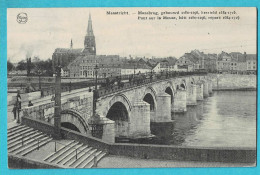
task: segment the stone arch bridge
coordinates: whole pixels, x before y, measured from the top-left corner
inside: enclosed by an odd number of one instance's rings
[[[140,85],[127,85],[123,88],[119,89],[102,89],[98,90],[98,95],[96,107],[96,112],[100,117],[103,127],[103,134],[102,139],[111,142],[115,142],[115,137],[136,138],[149,137],[151,134],[150,123],[159,123],[172,122],[171,117],[171,112],[184,112],[187,110],[186,105],[196,105],[197,101],[209,96],[209,93],[212,93],[212,82],[204,75],[190,75],[149,82],[149,80]],[[61,125],[87,135],[91,135],[90,128],[88,124],[89,119],[92,115],[93,99],[93,92],[89,92],[87,87],[83,89],[77,90],[62,96],[61,105],[62,103]],[[54,106],[54,102],[48,100],[32,107],[27,107],[23,109],[23,116],[39,120],[43,120],[52,124],[53,124]]]
[[[209,93],[212,93],[212,82],[205,76],[184,76],[182,77],[174,78],[156,81],[157,82],[148,82],[142,85],[129,87],[124,89],[108,90],[99,91],[99,97],[97,100],[97,113],[104,118],[114,121],[114,128],[107,131],[111,132],[111,136],[119,137],[134,138],[147,137],[151,134],[150,123],[159,123],[172,122],[171,117],[171,112],[183,112],[187,111],[186,105],[196,105],[197,101],[209,96]]]

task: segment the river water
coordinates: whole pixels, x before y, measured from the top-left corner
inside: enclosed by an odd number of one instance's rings
[[[172,113],[172,118],[174,122],[173,126],[169,128],[165,127],[160,134],[158,134],[153,143],[189,146],[208,147],[256,147],[256,91],[219,91],[214,93],[209,97],[200,102],[195,106],[187,106],[187,113],[180,114]]]

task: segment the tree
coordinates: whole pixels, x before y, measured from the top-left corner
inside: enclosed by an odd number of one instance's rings
[[[53,72],[52,65],[52,60],[50,59],[46,59],[48,60],[43,61],[45,60],[41,60],[37,62],[33,63],[38,70],[42,70],[43,74],[50,76],[52,76]]]
[[[31,71],[32,67],[31,58],[27,58],[27,76],[30,76]]]
[[[10,71],[15,68],[14,67],[14,66],[8,59],[7,64],[7,70]]]
[[[18,64],[16,68],[18,70],[26,70],[27,68],[27,64],[24,60],[20,60],[22,61],[18,62]]]

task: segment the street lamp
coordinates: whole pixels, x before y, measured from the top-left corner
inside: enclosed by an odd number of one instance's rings
[[[41,74],[42,74],[41,70],[39,70],[37,71],[39,78],[39,90],[41,90]]]
[[[54,138],[57,139],[61,139],[61,115],[60,117],[61,113],[61,69],[60,58],[58,58],[58,63],[56,67],[56,71],[55,86],[55,94],[54,115],[54,128],[55,132],[54,133]]]
[[[97,63],[94,69],[95,69],[95,88],[93,96],[93,116],[95,116],[96,112],[96,108],[97,94],[97,82],[98,68],[99,70]]]

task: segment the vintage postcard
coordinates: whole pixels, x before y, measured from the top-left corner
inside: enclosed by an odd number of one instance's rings
[[[7,141],[8,163],[9,169],[107,168],[209,167],[256,167],[257,75],[257,9],[253,7],[133,7],[117,8],[99,7],[97,8],[7,8],[7,15]]]

